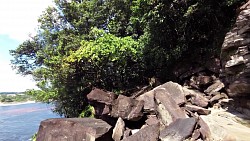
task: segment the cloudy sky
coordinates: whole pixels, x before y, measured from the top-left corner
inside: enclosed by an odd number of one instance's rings
[[[0,92],[21,92],[27,90],[25,89],[30,89],[35,88],[35,84],[30,77],[23,77],[19,75],[13,70],[11,69],[10,62],[12,58],[9,54],[9,50],[15,49],[19,44],[23,41],[28,38],[28,35],[34,33],[37,26],[37,18],[41,15],[45,8],[52,4],[52,0],[0,0],[0,58]]]

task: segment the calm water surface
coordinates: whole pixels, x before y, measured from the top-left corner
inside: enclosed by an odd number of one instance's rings
[[[29,104],[16,105],[8,106],[0,106],[0,141],[26,141],[30,140],[32,135],[37,132],[41,121],[48,118],[58,118],[59,116],[53,113],[52,114],[51,108],[54,108],[50,105],[42,103],[31,103]]]

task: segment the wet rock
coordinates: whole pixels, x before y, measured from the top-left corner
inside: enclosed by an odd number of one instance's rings
[[[200,115],[207,115],[211,113],[211,110],[210,110],[200,107],[193,105],[186,105],[185,108],[190,111],[192,112],[196,112]]]
[[[161,89],[156,89],[155,92],[155,97],[157,104],[157,111],[159,114],[161,120],[164,125],[167,125],[179,118],[185,118],[187,117],[184,111],[183,111],[166,91]]]
[[[161,141],[182,141],[186,139],[192,135],[194,128],[196,124],[196,119],[194,118],[186,118],[184,119],[178,119],[175,121],[171,123],[171,124],[161,131],[160,130],[160,135],[159,137]]]
[[[89,118],[59,118],[57,119],[48,119],[41,122],[38,133],[37,134],[37,141],[84,141],[82,140],[91,141],[104,141],[102,140],[108,141],[112,141],[111,134],[110,130],[111,126],[105,122],[99,119]]]
[[[111,116],[116,118],[121,117],[123,119],[125,119],[133,121],[137,121],[142,118],[143,114],[142,111],[144,102],[133,99],[132,98],[121,95],[119,95],[119,96],[112,104]]]
[[[155,101],[154,99],[155,91],[153,90],[150,91],[145,93],[141,95],[137,98],[135,99],[141,101],[143,100],[144,101],[144,105],[143,108],[145,113],[155,114]]]
[[[120,141],[122,138],[124,134],[125,128],[125,123],[122,119],[122,118],[119,117],[115,126],[113,130],[112,139],[113,137],[114,141]]]
[[[185,103],[185,94],[182,88],[182,86],[177,83],[175,83],[171,81],[169,82],[168,82],[153,89],[155,90],[162,89],[166,91],[176,103],[176,104],[180,105],[184,103]]]
[[[139,131],[132,135],[122,140],[123,141],[158,141],[159,131],[159,124],[155,124],[155,125],[148,126],[144,128],[139,130]]]

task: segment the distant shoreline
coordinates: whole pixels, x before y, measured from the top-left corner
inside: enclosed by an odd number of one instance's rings
[[[20,105],[25,104],[36,103],[36,101],[27,101],[23,102],[4,102],[6,103],[0,102],[0,106],[9,106]]]

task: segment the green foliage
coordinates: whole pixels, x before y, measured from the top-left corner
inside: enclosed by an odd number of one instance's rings
[[[85,107],[85,108],[79,116],[80,118],[89,117],[94,117],[94,107],[89,105]]]

